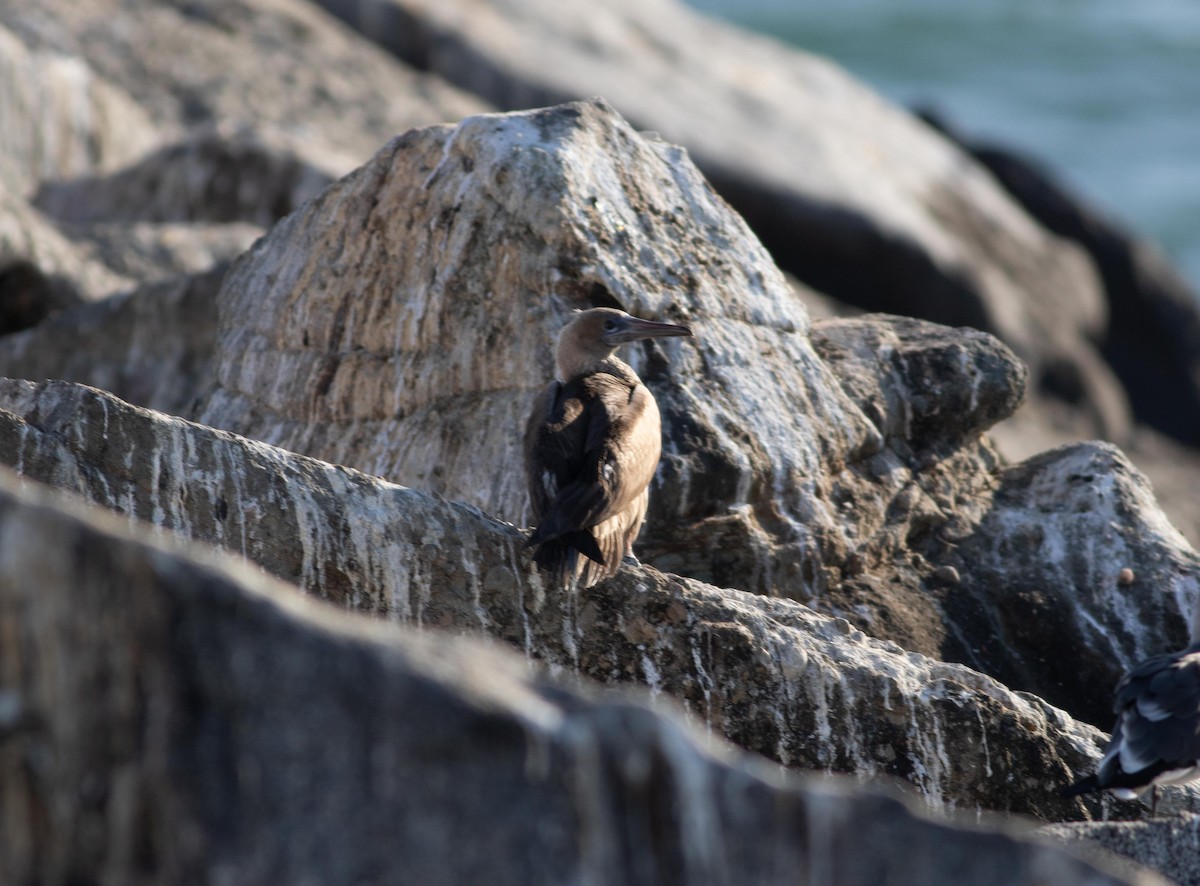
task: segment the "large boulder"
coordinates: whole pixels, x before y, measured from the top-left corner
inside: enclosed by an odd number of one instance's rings
[[[1026,371],[1011,351],[987,334],[880,315],[810,324],[804,306],[742,221],[711,190],[681,150],[637,134],[605,103],[594,101],[410,131],[276,227],[233,267],[222,286],[215,387],[199,416],[207,424],[464,501],[511,522],[524,522],[527,501],[519,446],[524,414],[551,372],[551,343],[569,308],[616,304],[638,314],[690,322],[698,338],[642,347],[629,357],[657,396],[664,418],[664,457],[639,551],[657,567],[720,585],[797,599],[913,651],[981,666],[1106,727],[1110,687],[1131,655],[1185,634],[1185,609],[1196,599],[1195,555],[1177,535],[1141,532],[1162,518],[1148,494],[1122,515],[1137,553],[1111,552],[1139,572],[1140,584],[1106,600],[1098,622],[1115,628],[1102,638],[1075,614],[1074,592],[1089,593],[1095,572],[1042,571],[1045,585],[1062,585],[1044,616],[1053,633],[1005,630],[1005,645],[996,643],[996,623],[978,615],[962,588],[983,582],[988,597],[1020,599],[1030,576],[994,570],[995,557],[962,557],[957,546],[978,532],[991,544],[1006,545],[1011,503],[995,496],[1002,465],[981,433],[1020,403]],[[1086,645],[1097,668],[1082,666],[1065,682],[1046,668],[1047,642],[1054,648]],[[1170,606],[1138,589],[1160,585],[1179,589]],[[1047,498],[1036,505],[1072,519],[1066,505]],[[1143,614],[1120,631],[1114,623],[1128,607]]]
[[[477,510],[222,432],[133,407],[97,390],[71,384],[5,381],[0,388],[0,453],[22,476],[76,493],[96,505],[247,557],[258,566],[324,600],[420,626],[486,634],[505,641],[558,674],[577,674],[608,683],[640,683],[683,702],[694,716],[743,747],[795,767],[852,773],[862,779],[899,778],[913,786],[933,807],[1020,812],[1051,820],[1112,814],[1112,800],[1063,800],[1057,789],[1096,762],[1103,735],[1064,713],[961,665],[946,664],[866,636],[846,622],[797,604],[632,567],[589,591],[567,592],[545,587],[521,545],[522,534]],[[1199,792],[1172,788],[1164,806],[1178,806]],[[1122,815],[1139,815],[1137,807],[1123,803]]]
[[[5,882],[60,882],[90,879],[139,884],[424,883],[546,884],[585,880],[610,883],[783,884],[806,878],[848,886],[956,881],[1017,886],[1040,876],[1061,884],[1158,883],[1147,873],[1120,869],[1000,830],[966,829],[924,818],[894,799],[837,784],[786,779],[716,746],[638,699],[571,690],[531,675],[521,659],[443,635],[420,636],[363,619],[348,620],[227,559],[175,546],[27,486],[5,471],[0,478],[0,628],[6,640],[0,670],[0,873]]]
[[[324,6],[417,68],[437,74],[508,111],[602,95],[633,123],[687,148],[704,174],[759,235],[782,267],[816,289],[863,309],[911,315],[954,326],[968,325],[996,334],[1030,365],[1035,389],[1057,397],[1065,379],[1078,388],[1073,400],[1088,412],[1095,433],[1121,434],[1128,424],[1120,387],[1095,348],[1107,312],[1093,266],[1075,245],[1049,234],[1003,191],[981,165],[906,112],[888,103],[826,60],[706,18],[676,0],[616,0],[599,9],[584,0],[507,0],[482,6],[463,0],[321,0]]]
[[[97,74],[79,58],[44,48],[27,46],[17,34],[0,23],[0,186],[23,198],[33,191],[40,180],[85,175],[117,168],[157,145],[159,132],[143,110],[126,93]]]
[[[276,129],[307,143],[314,153],[340,157],[348,170],[371,154],[384,139],[411,126],[453,119],[486,109],[486,105],[432,75],[418,73],[353,34],[315,6],[298,0],[198,0],[181,5],[147,0],[47,0],[32,5],[21,0],[1,0],[0,21],[20,35],[32,51],[69,56],[130,96],[162,133],[158,146],[174,142],[190,127],[217,123],[236,129],[245,126]]]

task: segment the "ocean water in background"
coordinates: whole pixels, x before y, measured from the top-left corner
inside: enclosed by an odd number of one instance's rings
[[[1002,144],[1036,157],[1077,193],[1124,226],[1157,243],[1200,291],[1200,0],[689,0],[691,6],[831,59],[897,103],[932,107],[966,135]]]

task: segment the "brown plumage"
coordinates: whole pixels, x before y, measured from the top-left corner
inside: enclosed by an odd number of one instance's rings
[[[638,534],[648,505],[648,487],[658,464],[661,447],[661,422],[654,398],[629,366],[614,356],[621,343],[649,338],[692,335],[688,327],[641,320],[615,309],[598,308],[579,313],[560,333],[556,351],[556,377],[538,397],[528,420],[525,439],[527,481],[536,528],[526,544],[537,546],[535,560],[560,588],[577,579],[585,588],[617,572]]]

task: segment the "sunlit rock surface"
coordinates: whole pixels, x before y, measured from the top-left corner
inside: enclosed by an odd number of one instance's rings
[[[921,818],[894,799],[829,784],[780,778],[763,766],[707,745],[676,720],[627,697],[569,691],[531,675],[517,658],[461,640],[350,619],[299,599],[289,588],[228,561],[149,542],[149,537],[26,486],[6,471],[0,481],[0,627],[7,641],[0,663],[0,839],[0,874],[6,882],[62,881],[83,876],[121,883],[426,883],[758,883],[913,884],[934,882],[1103,884],[1161,882],[1145,873],[1126,872],[1000,831],[970,831]]]
[[[1197,886],[1200,881],[1200,817],[1193,808],[1189,812],[1141,822],[1104,822],[1070,823],[1046,826],[1037,832],[1070,846],[1101,846],[1110,851],[1152,868],[1182,886]]]
[[[1080,386],[1075,402],[1092,411],[1093,434],[1121,427],[1123,394],[1093,343],[1108,314],[1093,266],[1075,245],[1051,235],[1029,217],[980,164],[905,111],[892,106],[829,61],[705,17],[674,0],[617,0],[599,8],[585,0],[507,0],[481,5],[462,0],[321,0],[323,5],[416,67],[439,75],[509,111],[602,95],[633,123],[689,150],[704,174],[754,229],[783,267],[814,288],[864,309],[917,316],[954,326],[969,325],[996,334],[1032,366],[1033,389],[1058,396],[1051,386],[1064,373]]]
[[[81,59],[43,48],[27,46],[8,26],[12,21],[5,16],[0,27],[0,182],[21,196],[28,196],[40,180],[83,175],[118,168],[156,145],[159,135],[147,115],[127,93],[93,72]]]
[[[375,36],[402,36],[419,74],[310,5],[292,0],[200,0],[181,5],[135,0],[0,0],[0,140],[8,149],[0,164],[0,328],[28,330],[0,338],[0,375],[69,379],[403,482],[413,490],[128,405],[78,385],[5,382],[0,393],[0,461],[138,522],[221,546],[335,604],[407,624],[500,638],[567,685],[645,684],[661,706],[681,701],[692,724],[793,767],[901,780],[933,808],[1023,811],[1044,819],[1140,816],[1140,805],[1058,799],[1057,787],[1093,764],[1104,736],[1022,689],[1107,729],[1112,682],[1130,660],[1182,644],[1195,594],[1196,555],[1165,522],[1144,479],[1114,448],[1079,444],[1009,466],[983,434],[1033,394],[997,447],[1015,460],[1101,430],[1152,477],[1173,518],[1196,512],[1194,453],[1144,432],[1100,353],[1115,323],[1078,252],[1048,236],[963,155],[823,62],[719,27],[662,2],[587,8],[585,33],[569,20],[572,5],[485,8],[456,23],[453,5],[343,3],[336,11]],[[531,396],[549,377],[551,340],[571,308],[605,303],[699,327],[700,339],[627,350],[664,407],[665,455],[638,554],[655,568],[631,569],[595,591],[557,595],[529,570],[515,524],[526,517],[517,439]],[[106,793],[85,776],[103,743],[63,763],[56,822],[92,814],[75,847],[135,846],[127,860],[197,832],[130,800],[130,754]],[[742,220],[707,185],[682,149],[638,133],[602,102],[411,130],[491,108],[555,101],[522,71],[571,96],[605,93],[640,126],[686,141],[703,169],[787,265],[826,294],[784,278]],[[811,879],[854,882],[864,840],[904,857],[909,841],[856,820],[831,857],[805,856]],[[307,840],[297,860],[263,824],[253,838],[267,849],[238,872],[354,855],[376,820],[331,847]],[[826,317],[847,312],[831,295],[998,332],[1012,348],[981,332],[882,315],[810,322],[804,304]],[[613,816],[674,809],[675,776],[622,794]],[[284,214],[291,213],[230,274],[218,340],[214,296],[229,261]],[[21,736],[40,734],[0,693],[0,766],[15,723]],[[659,843],[638,871],[695,871]],[[584,867],[626,851],[605,824]],[[248,696],[222,696],[220,721],[236,724]],[[436,75],[442,69],[472,72],[467,95]],[[271,761],[297,746],[289,726],[274,737]],[[1187,809],[1198,792],[1175,789],[1163,806]],[[97,691],[117,717],[138,701]],[[1015,877],[1070,882],[1037,864]],[[731,821],[721,801],[686,808]],[[921,867],[924,881],[978,880]],[[47,861],[51,843],[14,841]],[[328,771],[353,764],[322,747]],[[370,736],[378,717],[346,726]],[[715,866],[730,883],[754,875]],[[943,840],[939,865],[960,856]]]
[[[488,108],[486,103],[446,84],[435,76],[416,72],[350,32],[314,5],[296,0],[198,0],[184,4],[137,0],[0,0],[0,20],[20,36],[30,50],[69,57],[130,96],[162,133],[157,147],[175,142],[191,127],[217,123],[237,129],[246,126],[274,128],[308,142],[313,151],[340,153],[348,163],[343,172],[364,161],[384,139],[411,126],[453,119]]]
[[[1013,692],[984,675],[870,639],[841,619],[826,617],[794,602],[713,587],[646,569],[631,569],[587,592],[563,593],[545,588],[534,571],[516,530],[467,507],[221,432],[129,406],[104,393],[76,385],[6,381],[0,389],[0,448],[21,475],[81,494],[93,503],[242,555],[317,597],[419,626],[449,628],[503,639],[558,674],[587,676],[606,683],[641,683],[682,701],[697,719],[738,744],[792,766],[906,780],[935,807],[1017,811],[1049,819],[1099,814],[1099,803],[1061,800],[1056,788],[1094,763],[1103,735],[1032,697]]]
[[[1015,689],[1051,692],[1054,701],[1105,728],[1111,687],[1132,654],[1183,635],[1186,608],[1195,597],[1194,555],[1180,537],[1138,528],[1166,523],[1144,491],[1123,516],[1125,543],[1146,551],[1111,550],[1114,572],[1157,560],[1162,569],[1140,569],[1142,585],[1178,587],[1167,610],[1158,595],[1110,595],[1087,616],[1109,625],[1135,612],[1123,636],[1109,637],[1081,621],[1074,596],[1093,593],[1094,569],[1040,568],[1037,548],[1027,552],[1034,580],[1057,590],[1045,605],[1020,607],[1032,576],[1005,577],[1003,549],[978,559],[958,551],[964,540],[982,533],[973,550],[1008,545],[1009,502],[994,497],[1007,475],[981,432],[1016,409],[1025,388],[1026,369],[1005,346],[986,334],[886,316],[823,321],[811,329],[805,309],[743,222],[711,191],[681,150],[640,136],[601,101],[525,113],[468,118],[461,125],[412,130],[275,228],[233,267],[222,286],[215,389],[199,414],[204,423],[476,505],[503,519],[522,524],[527,504],[518,433],[529,405],[551,373],[551,342],[570,308],[615,304],[637,315],[689,322],[698,336],[627,351],[664,415],[664,457],[639,551],[653,566],[709,582],[800,600],[907,649],[1005,674]],[[1087,643],[1065,678],[1045,661],[1047,645]],[[1060,544],[1102,546],[1095,519]],[[1048,495],[1035,506],[1069,523],[1069,502]],[[978,609],[1000,599],[1008,616],[980,616]],[[1040,619],[1031,631],[1014,630],[1023,612]]]
[[[452,126],[416,129],[389,143],[373,160],[278,225],[232,269],[222,289],[216,389],[201,415],[202,422],[474,504],[504,519],[521,522],[527,505],[518,433],[534,397],[552,374],[552,341],[572,309],[617,304],[635,315],[690,323],[697,337],[628,349],[627,357],[654,392],[665,418],[663,483],[652,496],[651,543],[674,553],[673,570],[761,590],[824,584],[823,563],[851,544],[828,502],[831,475],[881,449],[881,436],[839,385],[808,343],[806,312],[756,239],[676,147],[643,138],[601,101],[514,115],[483,115]],[[721,550],[697,539],[727,536],[744,543]]]

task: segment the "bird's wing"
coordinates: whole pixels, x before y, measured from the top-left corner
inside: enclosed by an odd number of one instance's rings
[[[1152,658],[1138,666],[1123,678],[1116,693],[1118,724],[1114,731],[1114,749],[1122,771],[1130,775],[1144,773],[1148,781],[1163,771],[1194,765],[1200,758],[1200,649],[1191,647],[1180,653]]]
[[[602,372],[565,386],[558,397],[552,419],[535,431],[529,459],[531,495],[545,494],[548,500],[534,538],[547,538],[593,526],[631,506],[648,486],[658,462],[661,444],[661,428],[658,409],[646,387]],[[535,480],[542,488],[534,493]]]
[[[577,459],[571,457],[572,450],[581,446],[587,434],[577,418],[583,407],[576,397],[565,396],[564,386],[556,380],[551,382],[535,399],[527,421],[524,442],[526,479],[535,523],[541,521],[561,488],[572,480],[578,471]],[[566,405],[571,407],[572,421],[566,415]]]

